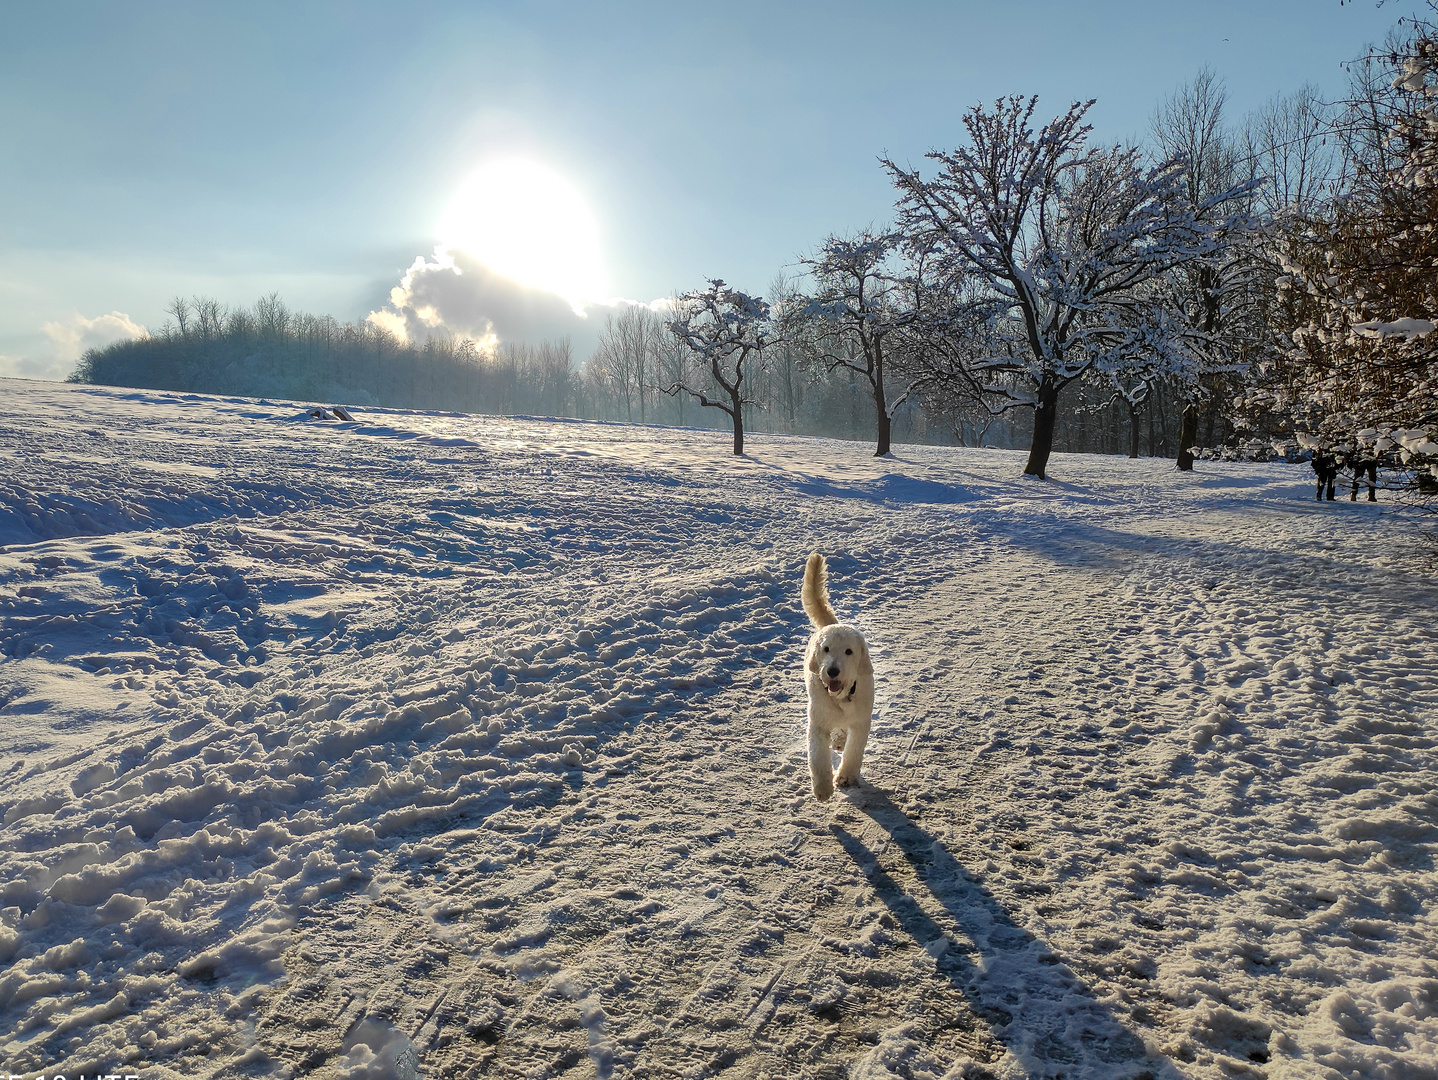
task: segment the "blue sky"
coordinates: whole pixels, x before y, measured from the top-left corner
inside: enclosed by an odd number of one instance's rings
[[[1413,4],[1304,0],[952,3],[605,3],[7,4],[0,48],[0,374],[64,375],[78,349],[133,326],[158,326],[170,296],[203,293],[240,305],[275,289],[294,307],[354,320],[381,306],[414,258],[433,252],[436,226],[452,194],[480,161],[517,153],[547,165],[582,193],[596,220],[610,294],[649,300],[719,275],[754,292],[826,235],[886,218],[893,200],[876,156],[919,162],[925,149],[954,145],[966,107],[1010,93],[1039,93],[1044,117],[1078,98],[1099,98],[1091,117],[1100,138],[1142,137],[1156,104],[1207,63],[1225,80],[1234,118],[1309,80],[1336,97],[1345,78],[1339,65],[1382,36]]]

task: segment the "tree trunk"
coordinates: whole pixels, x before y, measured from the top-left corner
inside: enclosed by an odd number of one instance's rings
[[[1022,474],[1042,479],[1046,479],[1046,465],[1051,453],[1057,413],[1058,387],[1044,380],[1038,388],[1038,402],[1034,409],[1034,425],[1029,457]]]
[[[881,367],[873,383],[873,398],[876,409],[877,427],[877,445],[874,457],[884,457],[890,453],[891,443],[891,420],[887,408]]]
[[[733,403],[732,411],[728,410],[733,424],[733,455],[738,456],[744,456],[744,427],[742,402],[740,396],[736,393],[731,395]]]
[[[850,406],[849,429],[849,438],[853,440],[857,439],[858,423],[858,400],[855,374],[851,369],[848,373],[849,400]]]
[[[1196,405],[1190,403],[1185,405],[1182,415],[1176,466],[1179,471],[1192,471],[1194,460],[1191,448],[1197,440],[1198,412]]]
[[[1140,415],[1136,407],[1130,403],[1129,408],[1130,417],[1129,436],[1129,459],[1135,459],[1139,458],[1140,432]]]
[[[874,457],[884,457],[890,453],[891,443],[891,418],[887,409],[884,379],[882,345],[881,341],[876,341],[874,347],[874,372],[872,378],[873,396],[877,417],[877,446]]]

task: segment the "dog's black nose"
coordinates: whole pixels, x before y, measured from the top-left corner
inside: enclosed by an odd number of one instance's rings
[[[839,674],[840,670],[838,666],[831,665],[827,670],[827,674],[831,679],[836,678]]]

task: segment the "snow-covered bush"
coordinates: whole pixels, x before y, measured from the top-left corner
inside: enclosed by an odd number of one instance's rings
[[[1438,458],[1438,282],[1432,268],[1438,263],[1438,93],[1433,71],[1438,57],[1438,27],[1419,20],[1391,42],[1388,51],[1370,55],[1354,68],[1352,102],[1333,128],[1344,151],[1345,177],[1323,206],[1295,218],[1278,251],[1274,288],[1278,357],[1242,402],[1249,413],[1290,429],[1309,448],[1393,456],[1397,464],[1412,468],[1426,489]]]

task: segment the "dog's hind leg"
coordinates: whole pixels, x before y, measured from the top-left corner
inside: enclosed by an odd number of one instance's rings
[[[848,729],[842,727],[836,729],[831,733],[830,742],[831,748],[835,751],[842,752],[846,745],[848,734]]]
[[[856,725],[850,734],[845,745],[837,778],[837,784],[842,787],[854,786],[858,784],[863,755],[869,731],[869,724]]]
[[[813,793],[821,801],[826,801],[832,796],[834,788],[829,740],[825,733],[817,729],[811,721],[808,732],[809,752],[809,764]]]

